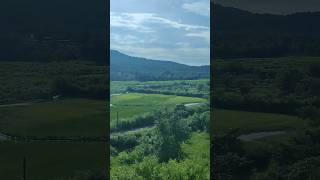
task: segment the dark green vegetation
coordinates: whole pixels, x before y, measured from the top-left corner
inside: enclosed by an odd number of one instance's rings
[[[52,62],[48,63],[36,62],[0,62],[1,81],[0,96],[0,168],[1,179],[8,180],[22,178],[22,163],[23,157],[27,157],[27,179],[72,179],[76,180],[97,179],[104,179],[106,164],[107,145],[106,141],[108,132],[108,80],[107,67],[92,62],[82,61]],[[3,140],[3,134],[10,136]]]
[[[87,60],[107,64],[107,55],[105,52],[107,48],[107,44],[106,39],[108,35],[106,32],[108,26],[107,21],[107,5],[107,1],[98,1],[92,2],[84,0],[59,0],[53,1],[31,0],[27,2],[18,0],[3,0],[0,4],[0,20],[1,24],[0,37],[0,61],[36,61],[40,62],[76,60]]]
[[[320,58],[313,58],[309,57],[299,58],[288,57],[286,58],[254,59],[242,59],[216,60],[214,65],[215,69],[214,80],[213,105],[217,108],[230,109],[224,110],[216,109],[213,114],[212,133],[212,149],[214,153],[212,157],[213,174],[215,178],[220,179],[241,180],[239,179],[266,180],[273,178],[281,180],[290,179],[297,180],[316,179],[320,177],[317,171],[319,167],[319,134],[320,107],[318,83],[320,79],[318,74],[320,65]],[[264,135],[258,137],[266,132],[275,132],[275,135]],[[239,138],[245,133],[249,140]]]
[[[216,60],[214,64],[215,72],[216,77],[214,81],[215,86],[213,96],[213,103],[215,107],[219,108],[236,109],[248,111],[268,112],[290,114],[298,115],[307,106],[312,106],[319,107],[320,100],[319,95],[320,90],[319,85],[320,77],[318,72],[320,72],[320,58],[289,58],[261,59],[249,59],[227,60]]]
[[[170,95],[152,94],[130,93],[119,95],[115,95],[111,97],[111,112],[110,116],[111,120],[110,125],[110,130],[113,131],[125,130],[129,129],[138,128],[142,126],[148,126],[153,125],[155,120],[150,113],[156,110],[166,108],[172,108],[178,104],[201,103],[205,103],[206,101],[205,99],[190,97],[176,96]]]
[[[59,95],[63,97],[91,98],[98,99],[105,99],[109,97],[107,94],[109,88],[108,79],[107,67],[98,65],[94,63],[85,61],[69,61],[65,62],[53,62],[49,63],[33,62],[1,62],[0,71],[1,74],[0,79],[1,84],[0,91],[0,103],[13,103],[26,101],[30,102],[31,101],[52,100],[53,96]]]
[[[76,180],[76,176],[79,179],[86,179],[85,174],[101,174],[105,169],[106,160],[104,159],[105,155],[106,143],[55,143],[45,142],[23,143],[1,142],[0,145],[0,169],[1,179],[8,180],[21,179],[23,170],[23,157],[26,157],[27,173],[27,178],[32,180],[55,179],[66,179],[68,178]]]
[[[150,81],[173,80],[185,79],[187,80],[194,79],[207,78],[211,77],[209,72],[210,66],[190,66],[169,61],[164,61],[144,59],[144,58],[133,57],[126,55],[114,50],[110,50],[110,59],[111,67],[110,76],[112,81],[129,81],[133,80],[140,81]]]
[[[199,180],[202,179],[209,179],[209,161],[210,157],[209,152],[209,138],[207,134],[202,133],[198,133],[192,135],[191,139],[185,143],[181,145],[181,150],[184,155],[182,159],[178,160],[171,160],[166,163],[159,163],[157,158],[151,155],[146,157],[133,164],[123,166],[125,161],[136,160],[128,157],[135,155],[134,153],[139,153],[137,149],[133,153],[127,154],[125,153],[120,154],[117,158],[112,160],[112,164],[114,168],[111,172],[112,179],[124,179],[128,178],[137,179],[195,179]]]
[[[290,15],[282,15],[256,14],[241,10],[229,7],[224,7],[217,4],[211,7],[212,26],[214,33],[212,33],[212,47],[214,58],[250,58],[273,57],[278,57],[297,56],[301,57],[306,56],[311,56],[320,57],[320,37],[319,33],[320,29],[319,20],[320,16],[320,12],[314,12],[298,13]]]
[[[178,105],[174,107],[163,108],[153,112],[149,116],[154,122],[154,126],[126,132],[111,134],[111,178],[120,180],[127,179],[204,179],[209,179],[209,136],[207,132],[207,128],[209,120],[209,107],[188,108],[183,105]],[[142,128],[147,124],[141,124]],[[155,96],[153,95],[145,95],[148,96]]]
[[[295,116],[281,114],[269,113],[252,112],[231,110],[215,109],[213,112],[214,115],[212,131],[215,134],[226,134],[232,130],[238,131],[236,133],[242,134],[254,132],[272,131],[283,130],[298,129],[304,127],[305,123],[304,121]]]
[[[106,144],[108,116],[107,107],[109,85],[108,80],[107,41],[107,1],[65,0],[46,1],[38,0],[23,1],[17,0],[2,0],[0,4],[0,20],[1,24],[0,35],[0,179],[7,180],[22,179],[22,160],[25,155],[27,159],[27,179],[34,180],[68,179],[72,180],[105,179],[106,153]]]
[[[256,14],[234,8],[226,7],[211,3],[212,15],[212,49],[214,72],[211,76],[214,78],[212,103],[214,108],[213,120],[211,129],[212,133],[211,145],[211,163],[213,179],[222,180],[289,180],[320,179],[319,170],[319,159],[320,153],[319,148],[320,100],[319,77],[320,57],[319,50],[320,44],[319,25],[320,13],[299,13],[287,15]],[[222,111],[218,109],[229,109]]]
[[[205,79],[201,79],[199,80],[186,80],[164,81],[150,81],[146,82],[130,81],[115,81],[111,82],[111,93],[113,94],[130,92],[150,94],[162,94],[169,95],[186,96],[190,97],[209,98],[209,93],[210,85],[209,80]]]
[[[63,99],[47,102],[43,102],[31,104],[27,104],[23,106],[4,107],[0,108],[1,119],[0,124],[1,124],[0,131],[3,133],[21,137],[47,138],[60,137],[102,137],[106,136],[106,119],[108,115],[107,110],[107,102],[101,100],[79,99]]]
[[[118,52],[113,51],[111,55],[111,80],[131,80],[129,81],[111,81],[111,97],[110,101],[111,111],[111,120],[110,124],[111,128],[110,144],[111,168],[111,179],[117,180],[132,179],[171,179],[193,179],[202,180],[209,179],[210,165],[210,152],[209,135],[207,129],[210,116],[208,104],[209,92],[209,79],[198,79],[209,77],[209,67],[195,67],[164,61],[154,61],[138,58],[126,56]]]

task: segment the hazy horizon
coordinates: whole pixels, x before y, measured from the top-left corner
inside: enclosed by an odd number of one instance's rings
[[[155,61],[167,61],[181,64],[191,66],[195,66],[199,67],[204,66],[210,66],[210,64],[206,65],[192,65],[179,62],[167,60],[165,59],[153,59],[137,56],[128,54],[118,50],[112,49],[109,50],[112,51],[116,51],[120,53],[131,57],[140,58],[145,58],[146,60]]]

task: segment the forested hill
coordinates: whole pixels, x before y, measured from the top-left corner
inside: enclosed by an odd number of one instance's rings
[[[213,53],[216,58],[243,58],[247,57],[251,58],[264,57],[303,56],[320,56],[320,23],[316,23],[320,21],[320,12],[309,12],[286,15],[258,14],[234,8],[221,6],[215,3],[212,8],[212,12],[211,16],[213,19],[212,23],[213,37]]]
[[[42,0],[29,0],[25,1],[17,0],[1,0],[0,5],[0,21],[1,25],[0,32],[0,61],[39,61],[43,62],[50,61],[63,61],[72,59],[96,61],[99,62],[107,62],[106,52],[107,46],[107,35],[108,19],[107,7],[108,1],[98,0],[99,1],[81,0],[54,0],[50,1]]]
[[[114,50],[110,50],[111,75],[111,80],[119,80],[117,81],[128,80],[149,81],[156,80],[171,80],[190,79],[194,79],[209,78],[210,72],[210,66],[190,66],[169,61],[165,61],[153,60],[142,58],[129,56]]]

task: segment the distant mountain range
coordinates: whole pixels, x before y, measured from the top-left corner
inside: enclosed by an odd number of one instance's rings
[[[137,57],[132,57],[115,50],[110,50],[110,60],[111,68],[110,72],[111,80],[115,81],[116,80],[136,80],[140,81],[161,80],[172,80],[187,79],[191,79],[210,78],[210,66],[191,66],[177,63],[170,61],[166,61],[154,60]]]
[[[294,56],[320,56],[320,22],[320,12],[313,12],[297,13],[289,15],[281,15],[261,14],[253,13],[235,8],[222,6],[218,4],[212,4],[212,12],[211,16],[212,20],[212,54],[217,58],[247,58],[271,57]]]

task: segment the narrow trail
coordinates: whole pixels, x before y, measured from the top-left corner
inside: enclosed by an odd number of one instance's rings
[[[0,108],[5,107],[10,107],[25,106],[29,106],[33,104],[32,102],[28,102],[24,103],[20,103],[6,104],[2,104],[1,103]]]
[[[10,136],[7,136],[7,135],[0,132],[0,143],[2,141],[6,141],[10,140]]]
[[[196,107],[205,105],[207,103],[187,103],[189,104],[184,104],[185,107]]]
[[[285,131],[270,131],[268,132],[265,131],[261,132],[257,132],[253,133],[245,134],[238,136],[238,140],[239,138],[240,140],[248,142],[261,139],[273,136],[287,134],[287,132]]]

